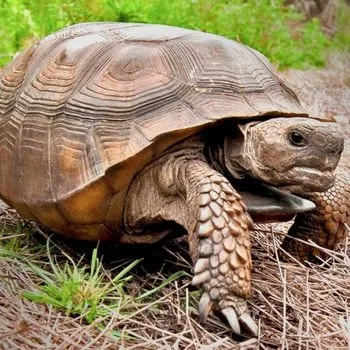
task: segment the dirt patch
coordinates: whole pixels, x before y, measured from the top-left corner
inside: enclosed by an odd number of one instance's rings
[[[283,71],[283,75],[297,93],[303,105],[312,115],[317,117],[330,116],[350,116],[350,67],[349,62],[350,58],[350,54],[344,54],[338,53],[332,55],[329,60],[328,66],[324,69],[303,71],[293,70]]]

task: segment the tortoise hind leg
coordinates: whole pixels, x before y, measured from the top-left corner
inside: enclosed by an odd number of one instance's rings
[[[133,180],[127,198],[124,216],[124,220],[127,231],[131,234],[142,230],[142,226],[163,221],[171,221],[183,226],[189,234],[190,253],[194,263],[194,273],[193,284],[201,288],[204,292],[199,305],[199,314],[204,321],[213,307],[220,310],[228,321],[233,331],[238,334],[241,332],[240,325],[244,325],[247,330],[256,335],[258,327],[248,314],[246,300],[251,295],[250,276],[251,265],[249,231],[252,225],[251,220],[240,197],[224,176],[214,170],[198,155],[189,154],[179,155],[169,154],[146,168]]]
[[[301,261],[309,260],[316,260],[318,256],[322,255],[318,249],[302,242],[300,240],[310,240],[322,247],[329,249],[335,249],[338,244],[345,240],[348,230],[346,226],[350,224],[350,175],[346,168],[339,168],[337,172],[337,177],[334,186],[327,191],[322,193],[312,193],[307,197],[316,204],[316,209],[310,212],[298,214],[295,220],[283,242],[282,248]],[[298,241],[292,238],[298,238]]]

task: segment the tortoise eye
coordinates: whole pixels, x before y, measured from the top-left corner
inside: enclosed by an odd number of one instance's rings
[[[303,134],[297,131],[293,131],[289,133],[289,139],[291,143],[295,146],[301,147],[306,145],[307,143],[307,141]]]

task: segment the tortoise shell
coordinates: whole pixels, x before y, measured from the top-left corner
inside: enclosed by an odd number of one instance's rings
[[[172,145],[224,119],[243,119],[265,116],[306,116],[296,96],[279,78],[265,57],[249,47],[216,35],[161,25],[113,23],[92,23],[75,25],[48,36],[17,57],[0,75],[0,197],[23,216],[37,221],[68,236],[84,239],[118,239],[122,230],[123,202],[132,178],[144,167]]]

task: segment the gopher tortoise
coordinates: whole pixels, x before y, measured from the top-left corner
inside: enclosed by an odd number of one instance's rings
[[[294,92],[282,82],[265,57],[255,50],[220,36],[168,26],[118,23],[87,23],[69,27],[45,38],[14,59],[0,74],[0,198],[22,215],[68,237],[85,240],[108,240],[123,243],[153,243],[176,231],[187,231],[190,251],[194,265],[193,285],[200,287],[203,293],[199,305],[199,314],[204,321],[213,308],[222,312],[234,332],[240,334],[242,326],[257,335],[257,327],[247,309],[246,299],[251,295],[250,272],[252,267],[249,234],[252,227],[252,218],[256,221],[287,220],[298,214],[283,246],[297,257],[309,258],[317,254],[316,250],[293,239],[295,235],[313,239],[319,245],[332,248],[345,237],[345,224],[349,216],[349,177],[343,169],[336,169],[343,147],[344,140],[335,122],[312,119],[302,109]]]

